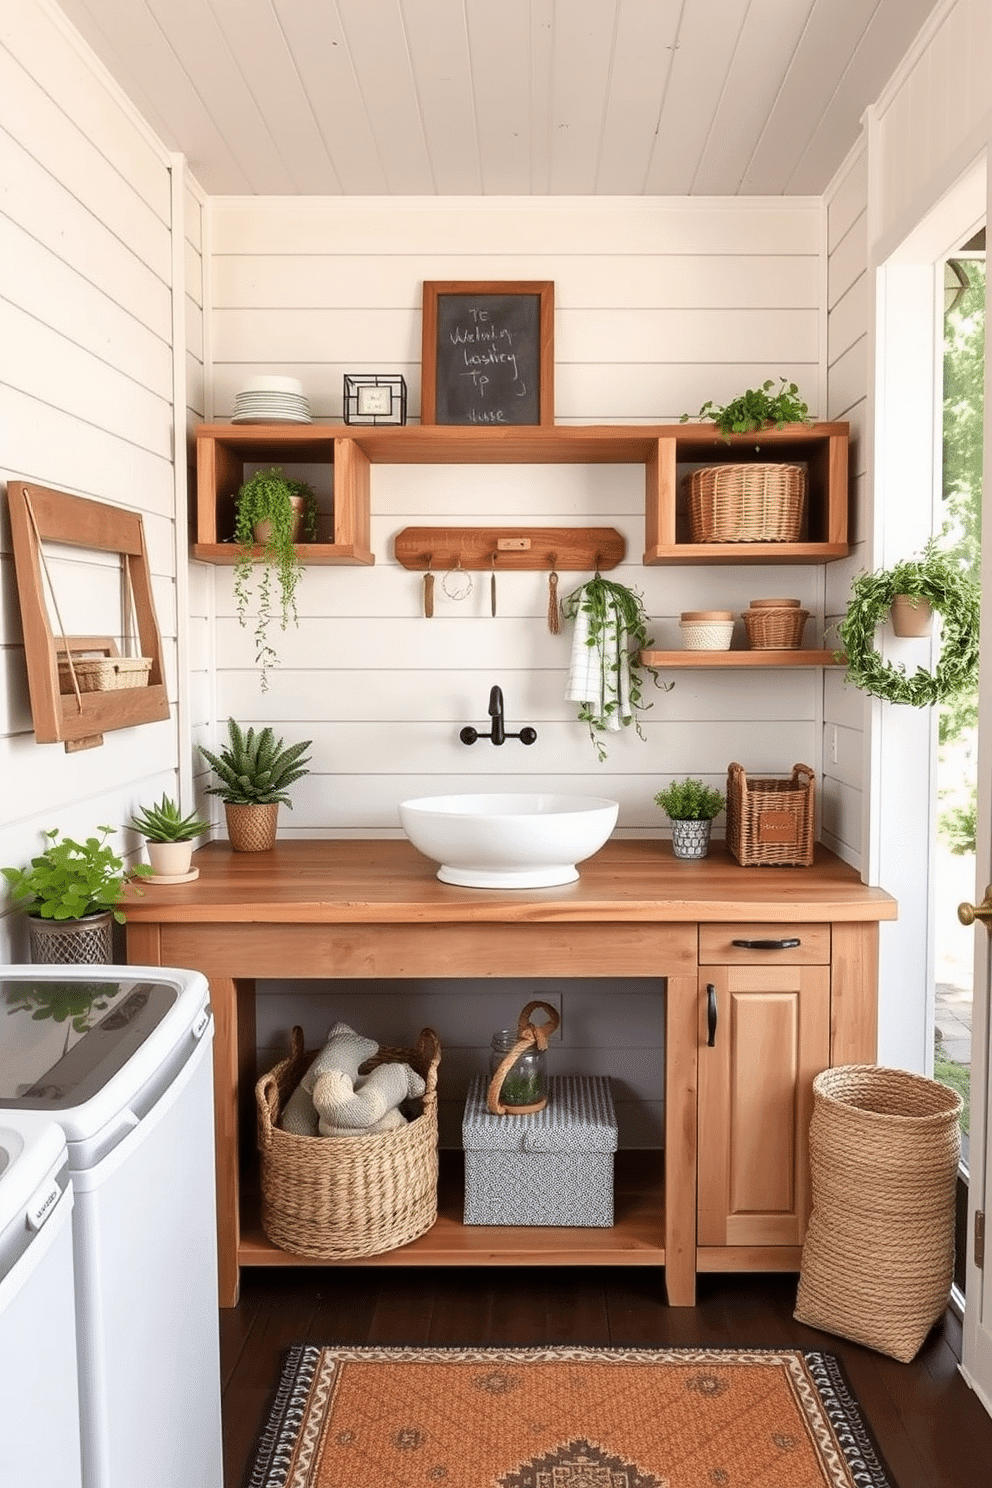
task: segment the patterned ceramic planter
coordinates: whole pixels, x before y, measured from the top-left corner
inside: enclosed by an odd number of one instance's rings
[[[672,840],[674,856],[681,859],[699,859],[707,856],[712,824],[711,820],[672,820]]]

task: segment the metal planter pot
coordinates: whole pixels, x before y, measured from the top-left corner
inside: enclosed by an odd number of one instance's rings
[[[113,960],[113,916],[110,911],[76,920],[56,921],[33,916],[28,917],[31,960],[35,964],[110,964]]]

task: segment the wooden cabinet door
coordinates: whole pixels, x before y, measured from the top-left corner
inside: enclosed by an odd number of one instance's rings
[[[702,1246],[794,1246],[802,1243],[809,1208],[808,1131],[813,1106],[812,1079],[829,1064],[829,966],[746,964],[704,967],[700,972],[699,1001],[697,1243]]]

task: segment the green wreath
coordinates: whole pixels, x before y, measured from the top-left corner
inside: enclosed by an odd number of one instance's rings
[[[975,683],[979,661],[979,592],[977,584],[947,553],[938,551],[933,540],[929,541],[918,559],[903,560],[891,569],[857,576],[852,585],[851,598],[844,618],[837,628],[842,650],[834,654],[847,667],[846,680],[866,692],[890,702],[922,708],[954,697]],[[920,667],[910,675],[903,665],[884,661],[874,646],[875,631],[899,593],[928,601],[942,619],[940,656],[933,673]]]

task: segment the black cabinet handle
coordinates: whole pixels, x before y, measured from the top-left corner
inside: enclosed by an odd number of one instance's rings
[[[707,1026],[708,1030],[707,1047],[715,1047],[718,1014],[716,993],[714,984],[708,984],[706,989],[707,997]]]
[[[736,947],[760,950],[779,950],[799,947],[802,941],[798,938],[786,938],[782,939],[732,939],[732,945]]]

